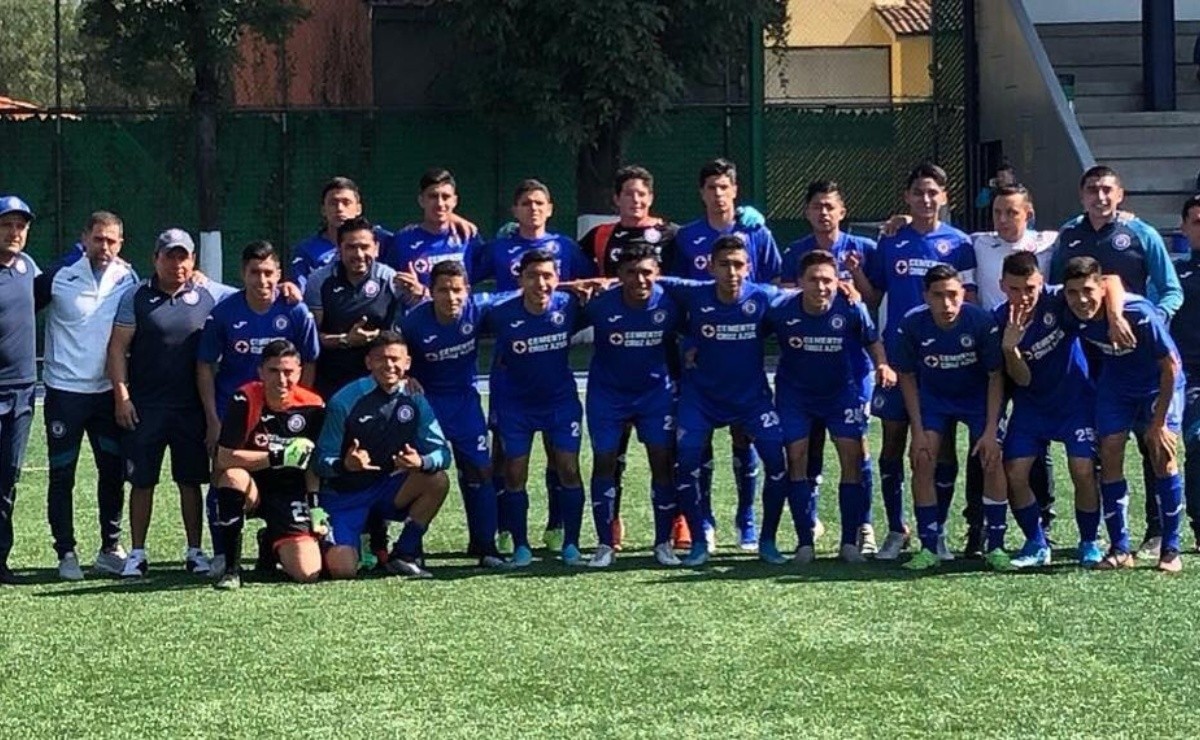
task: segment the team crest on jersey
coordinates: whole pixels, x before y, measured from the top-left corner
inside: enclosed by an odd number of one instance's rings
[[[182,301],[188,305],[196,305],[199,301],[199,294],[194,290],[190,290],[182,296]]]
[[[289,319],[285,316],[281,315],[276,317],[273,324],[275,329],[278,331],[284,331],[288,329],[289,325]]]
[[[904,275],[908,274],[909,270],[909,266],[907,260],[898,260],[895,264],[895,270],[898,275]]]
[[[269,445],[269,438],[267,434],[260,432],[254,435],[253,441],[256,447],[261,448],[267,448]]]
[[[552,240],[545,243],[542,247],[544,250],[552,254],[556,254],[560,251],[560,247],[557,241]]]
[[[422,258],[418,258],[412,262],[414,271],[423,274],[429,272],[430,266],[428,260]]]
[[[830,321],[830,325],[832,329],[841,331],[840,330],[844,328],[846,322],[844,317],[840,315],[834,315]]]
[[[1123,234],[1117,234],[1112,240],[1112,245],[1115,250],[1124,250],[1130,247],[1132,243],[1131,237],[1127,234],[1121,233]]]
[[[426,353],[425,356],[426,361],[431,362],[436,362],[439,356],[435,353]]]
[[[60,439],[64,437],[66,433],[66,425],[61,421],[55,420],[50,423],[49,427],[50,435],[56,439]]]
[[[396,417],[400,422],[411,422],[415,416],[415,410],[411,405],[403,404],[397,408]]]
[[[949,254],[952,248],[951,242],[943,239],[944,240],[938,240],[935,244],[935,249],[940,255],[944,256]]]
[[[660,324],[664,323],[667,317],[666,311],[662,310],[656,310],[652,315],[652,322],[655,324]]]
[[[803,341],[802,337],[794,336],[788,338],[788,342],[789,346],[795,349],[801,349],[803,346]]]
[[[300,414],[292,414],[287,420],[286,426],[292,433],[298,433],[304,430],[306,426],[306,420],[304,416]]]
[[[250,345],[248,341],[244,340],[238,340],[234,342],[233,347],[234,351],[240,354],[247,354],[250,350]]]
[[[930,355],[924,358],[924,363],[927,367],[935,369],[939,367],[939,357],[936,355]]]
[[[960,343],[963,348],[969,349],[973,347],[975,343],[974,338],[970,335],[961,335],[960,338]]]
[[[649,244],[656,244],[662,240],[662,233],[657,228],[649,227],[643,233],[643,239]]]
[[[619,346],[623,345],[624,341],[624,337],[623,333],[617,332],[610,334],[609,339],[610,343],[615,346]]]
[[[709,255],[697,255],[693,260],[694,267],[699,270],[707,270],[709,263]]]
[[[28,267],[23,259],[18,259],[15,264],[15,268],[16,272],[23,275],[28,271]]]
[[[750,316],[754,315],[757,311],[757,303],[752,300],[748,300],[742,305],[742,310],[745,315]]]
[[[372,298],[378,295],[380,290],[380,287],[378,282],[374,280],[368,280],[363,287],[363,292],[366,297]]]
[[[706,338],[713,338],[716,334],[716,330],[714,326],[709,324],[701,325],[701,334]]]
[[[460,328],[460,333],[465,336],[472,334],[474,330],[474,326],[469,322],[464,322]]]
[[[550,317],[550,321],[553,325],[558,326],[562,326],[565,322],[565,315],[560,312],[556,311],[551,313]]]
[[[1054,314],[1047,312],[1043,318],[1043,322],[1044,326],[1049,327],[1053,327],[1056,322],[1056,318]]]
[[[527,350],[527,345],[525,341],[521,340],[515,340],[512,344],[512,348],[515,354],[524,354]]]
[[[886,400],[882,395],[876,394],[872,400],[872,406],[877,409],[881,409],[885,406]]]

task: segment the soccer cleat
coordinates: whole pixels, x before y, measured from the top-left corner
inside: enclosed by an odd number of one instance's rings
[[[1099,544],[1095,541],[1083,541],[1079,543],[1078,552],[1078,557],[1081,566],[1085,568],[1095,568],[1104,559],[1104,554]]]
[[[1145,538],[1138,549],[1136,557],[1142,560],[1159,560],[1161,556],[1162,546],[1162,538],[1158,536],[1151,536]]]
[[[985,554],[984,559],[986,566],[991,569],[997,571],[1008,571],[1013,569],[1011,558],[1003,549],[997,548]]]
[[[625,531],[623,520],[618,516],[613,519],[611,525],[611,532],[613,543],[612,548],[619,552],[622,548]]]
[[[1135,559],[1133,555],[1129,553],[1111,549],[1095,567],[1098,570],[1106,571],[1124,569],[1132,569],[1135,565]]]
[[[501,557],[494,555],[485,555],[479,558],[478,566],[487,569],[499,569],[501,570],[509,568],[509,563]]]
[[[615,559],[615,548],[613,547],[601,544],[596,549],[587,564],[590,568],[606,568],[612,565]]]
[[[207,575],[212,567],[209,559],[205,553],[199,548],[189,548],[185,553],[185,570],[191,573],[199,575]],[[128,566],[128,561],[131,557],[126,559],[126,566]],[[124,569],[121,576],[125,575]]]
[[[1011,564],[1014,569],[1023,569],[1045,567],[1051,565],[1052,552],[1050,546],[1042,547],[1028,541],[1015,557],[1011,558]]]
[[[216,554],[210,560],[210,568],[208,576],[214,580],[219,579],[224,575],[226,568],[226,559],[224,554]]]
[[[514,549],[512,534],[506,531],[502,531],[498,533],[497,540],[497,551],[503,554],[512,554]]]
[[[936,556],[943,562],[950,562],[955,560],[955,555],[949,550],[947,537],[944,531],[938,535]]]
[[[889,531],[882,546],[875,555],[875,560],[893,561],[898,559],[902,551],[908,548],[910,540],[910,536],[907,531],[901,532]]]
[[[683,515],[676,515],[673,525],[671,536],[671,543],[674,548],[681,549],[690,549],[692,545],[692,540],[689,528],[686,519]]]
[[[826,534],[826,528],[822,521],[818,518],[816,518],[812,530],[812,534],[814,543],[820,540]]]
[[[561,527],[556,529],[546,529],[543,534],[543,543],[546,550],[553,553],[557,553],[562,551],[565,538],[564,531]]]
[[[787,557],[782,554],[774,541],[764,540],[759,542],[758,549],[758,555],[760,560],[765,563],[772,565],[782,565],[787,563]]]
[[[925,549],[922,549],[913,555],[913,557],[901,567],[913,571],[921,571],[935,569],[940,566],[941,561],[935,553]]]
[[[815,554],[813,546],[802,546],[797,548],[792,559],[795,564],[803,565],[812,563],[815,558]]]
[[[969,527],[964,546],[964,556],[969,559],[983,558],[984,554],[984,533],[982,528],[974,527]],[[939,556],[941,553],[941,542],[939,542]]]
[[[1160,572],[1171,573],[1177,573],[1181,571],[1183,567],[1183,563],[1178,551],[1171,549],[1162,549],[1160,557],[1156,567]]]
[[[562,549],[560,557],[564,565],[571,567],[577,567],[586,565],[585,561],[578,547],[574,545],[565,545]]]
[[[415,558],[411,558],[398,556],[389,559],[386,565],[387,572],[396,575],[408,578],[421,579],[433,578],[433,574],[426,570],[420,562]]]
[[[681,561],[675,553],[670,543],[661,543],[655,546],[653,551],[655,560],[659,564],[664,566],[673,567],[681,565]]]
[[[754,522],[750,522],[744,526],[739,526],[739,548],[744,551],[752,552],[758,549],[759,545],[759,538],[757,529]]]
[[[127,555],[121,546],[119,545],[110,550],[100,550],[97,555],[93,565],[93,571],[97,573],[109,575],[118,576],[122,573]]]
[[[717,550],[716,530],[715,525],[705,521],[704,528],[704,532],[706,548],[709,554],[715,554]]]
[[[135,551],[126,558],[120,577],[124,579],[135,579],[143,577],[148,571],[148,560],[144,554],[139,552]]]
[[[708,561],[710,554],[708,547],[704,542],[694,542],[692,547],[687,556],[681,560],[681,565],[688,567],[697,567],[702,566]]]
[[[214,588],[222,591],[235,590],[240,589],[242,585],[239,571],[234,570],[223,573],[221,577],[214,582]]]
[[[58,571],[59,578],[66,581],[80,581],[84,580],[84,574],[80,565],[76,554],[72,551],[63,555],[59,560]]]
[[[531,549],[526,546],[519,546],[514,549],[510,562],[511,566],[515,568],[522,568],[527,567],[533,563],[533,555]]]
[[[256,534],[257,551],[255,565],[254,569],[256,573],[263,575],[273,575],[276,571],[278,562],[276,557],[274,548],[268,538],[266,527],[260,529]]]
[[[839,559],[847,563],[864,563],[867,559],[858,547],[854,545],[846,543],[841,545],[839,549]]]
[[[876,555],[878,551],[873,525],[869,524],[864,524],[859,527],[857,538],[857,548],[860,554],[865,557],[870,557]]]

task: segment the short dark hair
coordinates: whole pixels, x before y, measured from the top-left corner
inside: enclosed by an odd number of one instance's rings
[[[729,178],[732,183],[737,184],[737,166],[731,161],[724,158],[717,158],[706,163],[702,166],[699,172],[699,185],[703,188],[708,178],[713,177],[725,176]]]
[[[1079,187],[1081,190],[1089,179],[1098,179],[1106,177],[1114,177],[1119,185],[1121,185],[1121,179],[1118,173],[1113,169],[1106,165],[1094,165],[1086,170],[1081,177],[1079,183]]]
[[[1002,269],[1002,275],[1011,275],[1015,277],[1028,277],[1040,271],[1036,256],[1032,252],[1026,251],[1018,251],[1009,255],[1003,260]]]
[[[90,232],[97,225],[114,225],[123,233],[123,221],[119,216],[112,212],[104,210],[99,210],[90,214],[86,223],[85,232]]]
[[[298,348],[291,341],[284,339],[276,339],[269,342],[262,350],[260,357],[260,366],[272,359],[293,357],[299,360],[301,359],[301,354]]]
[[[1077,256],[1068,260],[1064,268],[1063,277],[1064,284],[1072,280],[1092,277],[1094,276],[1098,278],[1102,276],[1102,269],[1099,261],[1092,257],[1088,256]]]
[[[557,273],[557,266],[555,256],[547,250],[538,248],[530,250],[524,253],[521,257],[519,265],[519,272],[523,273],[527,267],[534,264],[549,263],[555,265],[555,270]]]
[[[807,187],[803,202],[807,204],[820,195],[832,194],[836,194],[840,199],[845,200],[841,186],[836,181],[827,179],[825,180],[816,180],[809,183]]]
[[[931,179],[941,188],[946,188],[948,183],[948,177],[944,169],[936,164],[928,161],[919,164],[910,171],[906,179],[905,189],[911,189],[914,183],[921,179]]]
[[[736,233],[723,235],[717,238],[712,245],[710,252],[710,260],[715,261],[719,253],[734,251],[739,250],[748,252],[747,244],[743,236]]]
[[[357,183],[348,177],[336,176],[326,182],[321,191],[320,202],[323,205],[326,196],[331,192],[339,190],[348,190],[353,192],[360,201],[362,200],[361,191]]]
[[[358,216],[344,220],[337,230],[337,239],[339,247],[345,235],[354,232],[366,230],[372,234],[372,238],[377,240],[374,230],[374,225],[364,217]]]
[[[652,192],[654,191],[654,178],[650,171],[644,167],[639,165],[627,165],[618,169],[614,177],[614,194],[620,195],[625,183],[631,180],[639,180],[643,181],[648,189]]]
[[[1194,208],[1200,208],[1200,193],[1191,196],[1184,201],[1181,210],[1181,221],[1186,222],[1190,211]]]
[[[652,245],[641,243],[636,243],[621,249],[618,255],[617,260],[618,268],[622,265],[639,262],[648,259],[653,259],[657,264],[660,260],[660,250]]]
[[[519,182],[514,191],[513,200],[514,205],[518,203],[523,196],[531,192],[541,192],[545,194],[548,201],[553,202],[553,199],[549,187],[540,180],[533,178],[528,178]]]
[[[811,267],[819,265],[829,265],[837,269],[837,261],[834,255],[830,251],[822,249],[813,249],[802,256],[799,262],[799,276],[803,276],[807,271]]]
[[[383,330],[366,344],[366,349],[368,353],[378,348],[397,344],[403,346],[407,349],[407,342],[403,335],[396,331],[392,330]]]
[[[452,188],[456,189],[457,187],[455,178],[450,171],[444,168],[432,168],[425,171],[419,182],[419,192],[423,193],[428,188],[436,185],[449,184]]]
[[[469,283],[468,274],[464,264],[458,260],[445,260],[434,265],[430,273],[430,286],[435,286],[439,278],[446,277],[460,277]]]
[[[1033,203],[1031,195],[1028,190],[1023,184],[1017,183],[1006,185],[1002,185],[997,187],[992,190],[992,201],[994,202],[997,198],[1015,195],[1023,195],[1026,201],[1030,206]]]
[[[241,258],[241,264],[243,268],[250,264],[251,262],[272,259],[281,264],[280,256],[274,246],[269,241],[263,240],[255,240],[246,245],[242,251]]]
[[[961,280],[959,272],[952,266],[945,264],[937,264],[928,270],[923,279],[923,286],[925,290],[929,290],[936,283],[948,280]]]

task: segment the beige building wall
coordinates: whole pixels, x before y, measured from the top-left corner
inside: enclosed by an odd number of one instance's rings
[[[930,67],[932,63],[932,39],[928,36],[912,36],[902,38],[899,43],[900,53],[893,56],[893,95],[898,98],[930,98],[933,94]]]

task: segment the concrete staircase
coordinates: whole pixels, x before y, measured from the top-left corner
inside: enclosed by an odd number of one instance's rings
[[[1160,229],[1173,230],[1179,225],[1178,211],[1184,199],[1196,191],[1196,179],[1200,169],[1200,86],[1192,60],[1193,43],[1200,32],[1200,22],[1176,22],[1176,55],[1177,112],[1142,112],[1141,27],[1139,23],[1091,23],[1040,25],[1036,28],[1056,73],[1075,75],[1074,105],[1078,121],[1097,162],[1111,165],[1121,174],[1127,191],[1126,207]]]

